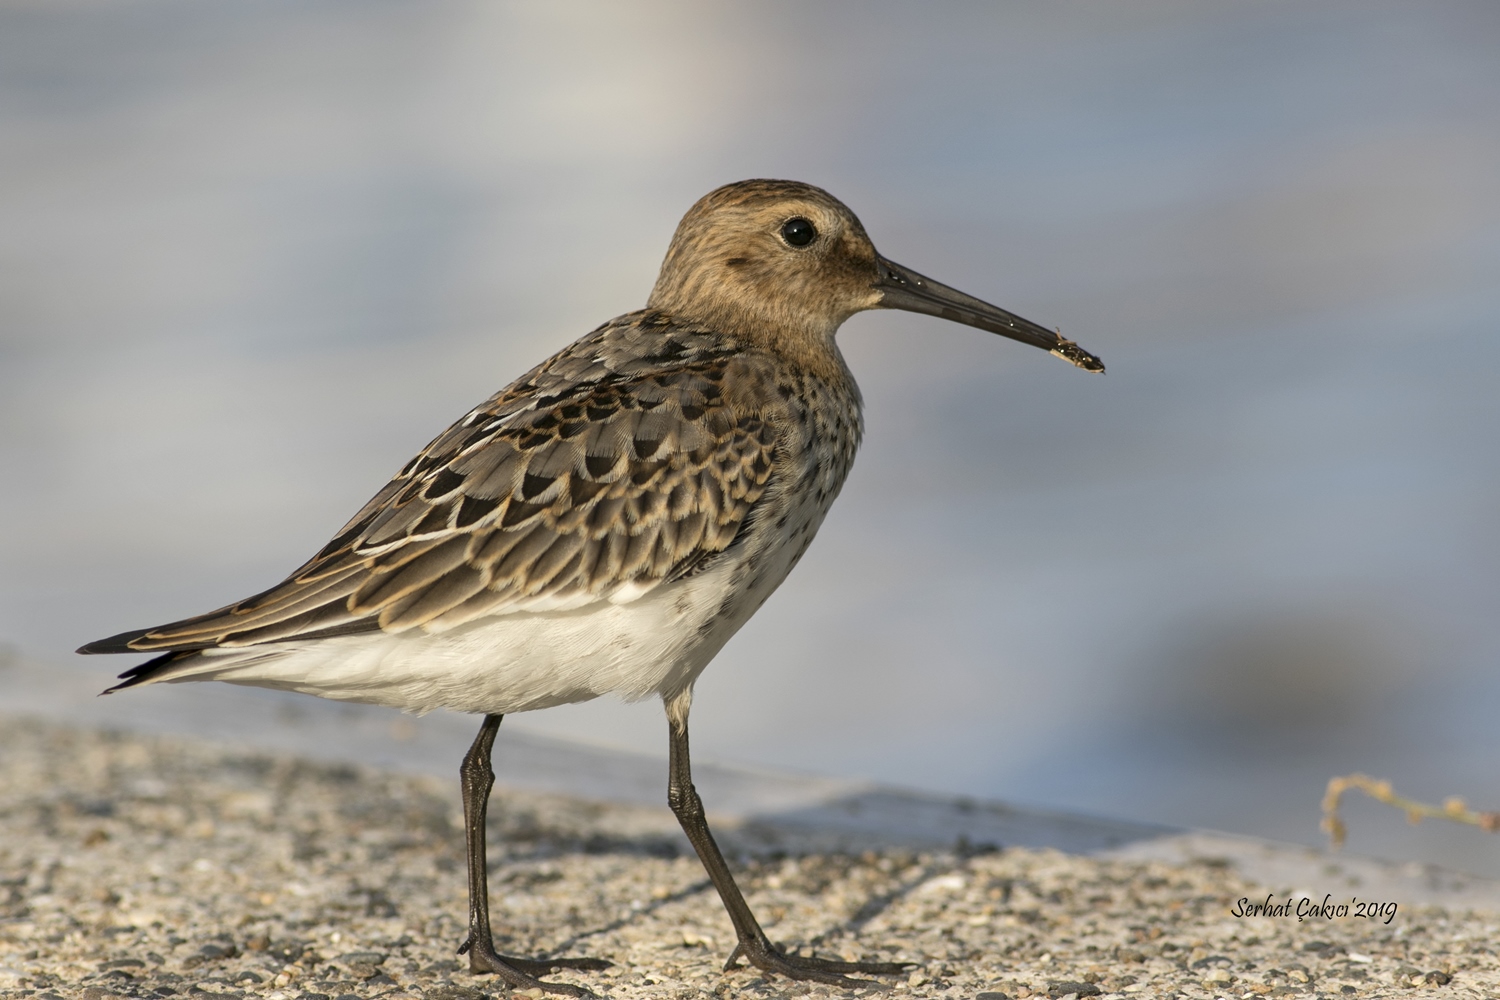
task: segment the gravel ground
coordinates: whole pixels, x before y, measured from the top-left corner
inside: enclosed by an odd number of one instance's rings
[[[466,1000],[503,993],[488,977],[470,975],[453,950],[465,934],[461,814],[455,782],[236,752],[198,743],[0,719],[0,996],[51,998],[214,996],[305,998],[421,997]],[[1030,850],[919,852],[894,849],[856,854],[767,852],[728,828],[722,834],[748,896],[772,938],[807,953],[915,962],[911,975],[891,982],[895,994],[917,997],[1061,997],[1500,996],[1495,916],[1401,907],[1391,921],[1232,915],[1238,901],[1286,890],[1250,884],[1223,863],[1124,862]],[[498,789],[491,813],[492,890],[501,950],[538,955],[594,955],[615,963],[606,973],[557,973],[612,998],[841,997],[841,989],[764,978],[750,968],[719,971],[734,941],[725,913],[666,810],[607,805]]]

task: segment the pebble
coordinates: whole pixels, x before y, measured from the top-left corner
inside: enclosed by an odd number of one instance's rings
[[[184,740],[90,731],[0,717],[0,997],[60,1000],[235,998],[242,1000],[479,1000],[506,995],[489,977],[470,975],[453,951],[464,936],[466,902],[457,783],[235,750]],[[1070,856],[1051,850],[818,852],[783,843],[776,852],[727,825],[721,838],[770,937],[806,954],[915,962],[912,972],[889,982],[896,997],[1007,1000],[1047,997],[1307,998],[1500,996],[1496,916],[1405,907],[1391,923],[1232,917],[1233,901],[1291,887],[1253,885],[1221,863],[1174,865]],[[616,963],[604,973],[557,973],[611,998],[675,1000],[844,996],[838,988],[770,979],[747,967],[719,969],[735,936],[667,809],[611,805],[499,788],[491,812],[492,893],[500,948],[530,955],[595,955]]]

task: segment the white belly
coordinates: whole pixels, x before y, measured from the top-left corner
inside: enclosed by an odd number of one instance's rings
[[[160,678],[167,682],[210,680],[295,691],[332,699],[385,705],[420,714],[442,707],[463,712],[505,714],[585,701],[610,692],[632,700],[655,694],[669,697],[689,686],[721,647],[764,601],[789,570],[747,574],[744,562],[732,561],[687,579],[661,585],[628,604],[599,603],[566,612],[520,613],[478,620],[443,633],[375,633],[211,651],[184,663],[183,671]]]

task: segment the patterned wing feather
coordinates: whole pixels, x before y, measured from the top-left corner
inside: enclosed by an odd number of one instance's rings
[[[85,652],[188,650],[216,646],[237,647],[310,636],[373,630],[443,629],[495,614],[575,608],[596,602],[632,600],[658,584],[696,571],[731,544],[771,479],[776,444],[772,425],[755,416],[737,415],[724,399],[724,379],[735,352],[703,332],[683,332],[645,313],[596,331],[474,410],[436,439],[364,507],[324,549],[279,586],[219,611],[142,632],[127,633],[83,647]]]

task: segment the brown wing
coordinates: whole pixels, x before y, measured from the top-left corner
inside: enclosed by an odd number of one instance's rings
[[[360,511],[328,546],[276,588],[218,611],[142,632],[127,633],[84,647],[83,652],[178,650],[239,646],[368,630],[444,629],[485,615],[567,609],[605,600],[629,600],[663,581],[689,574],[730,546],[771,477],[775,444],[772,427],[757,417],[735,417],[721,391],[728,358],[721,355],[644,373],[611,373],[587,381],[536,389],[537,373],[471,412],[432,443]]]

